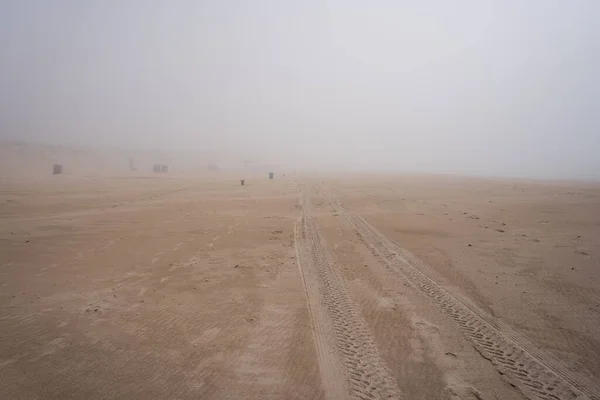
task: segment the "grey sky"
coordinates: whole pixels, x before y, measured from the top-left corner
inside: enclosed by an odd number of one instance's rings
[[[378,169],[438,171],[552,177],[600,178],[600,2],[592,0],[460,1],[161,1],[0,0],[0,138],[132,148],[209,149],[251,154],[276,162],[306,165]]]

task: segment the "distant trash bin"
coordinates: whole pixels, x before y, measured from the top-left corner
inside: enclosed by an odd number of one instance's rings
[[[244,186],[245,184],[245,180],[241,179],[243,180],[240,180],[241,186]]]
[[[54,164],[53,167],[53,174],[61,174],[63,170],[62,165],[58,164]]]
[[[269,179],[274,179],[274,173],[273,172],[269,172]]]

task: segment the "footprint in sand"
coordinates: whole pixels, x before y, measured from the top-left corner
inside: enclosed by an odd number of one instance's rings
[[[159,260],[160,256],[164,254],[163,252],[160,252],[156,254],[152,261],[152,264],[156,263]]]
[[[417,329],[428,334],[437,334],[440,332],[439,328],[434,325],[424,322],[419,321],[415,323],[416,329]]]

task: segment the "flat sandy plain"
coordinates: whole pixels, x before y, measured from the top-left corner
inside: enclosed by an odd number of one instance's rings
[[[0,186],[0,399],[499,399],[599,399],[600,391],[600,185],[578,183],[551,183],[436,176],[365,175],[359,176],[313,176],[289,174],[271,181],[260,175],[246,174],[247,186],[241,187],[237,175],[218,173],[198,177],[144,174],[116,177],[50,177],[39,180],[5,180]]]

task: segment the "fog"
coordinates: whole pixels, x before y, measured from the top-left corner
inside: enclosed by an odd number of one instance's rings
[[[533,0],[527,1],[268,1],[154,1],[6,0],[0,2],[0,139],[132,149],[199,150],[246,157],[296,168],[440,172],[554,178],[600,179],[600,59],[600,4],[596,1]]]

